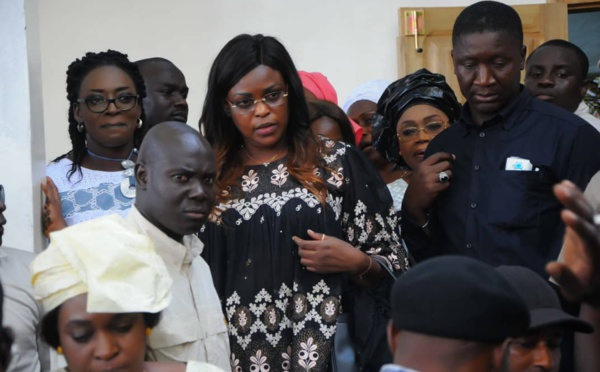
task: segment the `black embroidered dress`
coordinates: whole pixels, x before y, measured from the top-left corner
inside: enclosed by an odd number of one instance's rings
[[[200,230],[199,236],[205,244],[203,255],[209,265],[229,323],[232,368],[234,372],[249,371],[327,371],[336,323],[340,310],[343,276],[339,274],[318,274],[307,271],[300,263],[297,246],[292,239],[292,235],[308,240],[307,229],[345,240],[365,253],[382,257],[394,270],[405,270],[408,264],[396,233],[397,219],[389,192],[368,161],[356,148],[323,138],[320,144],[328,172],[322,169],[314,170],[326,183],[329,189],[325,206],[287,172],[287,157],[265,165],[247,166],[240,181],[244,197],[220,204],[222,223],[209,223]]]

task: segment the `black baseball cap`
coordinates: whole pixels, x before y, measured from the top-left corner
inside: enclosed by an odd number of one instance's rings
[[[529,310],[531,320],[529,330],[535,330],[543,327],[556,325],[568,330],[572,330],[576,332],[590,333],[594,330],[591,324],[567,313],[563,311],[557,294],[550,284],[542,278],[535,272],[525,267],[517,266],[501,266],[496,269],[515,289],[523,299]]]
[[[510,337],[520,336],[527,331],[529,323],[529,312],[522,299],[509,283],[492,267],[480,261],[464,256],[441,256],[424,261],[400,276],[393,287],[391,301],[393,326],[397,329],[434,336],[478,342],[499,343]]]

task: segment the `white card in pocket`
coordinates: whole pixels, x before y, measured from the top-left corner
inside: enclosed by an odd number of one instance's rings
[[[510,171],[532,171],[533,169],[532,163],[527,159],[522,158],[513,156],[507,158],[506,163],[505,170]]]

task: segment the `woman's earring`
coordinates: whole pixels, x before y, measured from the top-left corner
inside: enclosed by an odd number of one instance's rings
[[[137,127],[138,129],[142,127],[143,125],[143,123],[140,117],[138,120]]]
[[[77,129],[79,133],[83,133],[85,129],[84,123],[82,122],[81,122],[77,124]]]
[[[58,346],[56,349],[57,353],[61,355],[63,354],[63,350],[61,346]]]
[[[146,327],[145,332],[146,332],[146,336],[150,336],[151,332],[152,334],[152,329],[148,327]]]

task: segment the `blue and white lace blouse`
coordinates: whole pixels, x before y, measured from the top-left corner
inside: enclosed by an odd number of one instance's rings
[[[46,169],[46,173],[53,181],[58,189],[61,201],[63,217],[68,225],[72,225],[113,213],[117,213],[124,217],[128,214],[129,210],[134,203],[135,199],[125,197],[120,190],[120,184],[125,178],[123,171],[112,172],[92,170],[81,167],[81,173],[76,171],[68,180],[67,174],[71,168],[72,161],[65,158],[57,162],[51,162]]]

